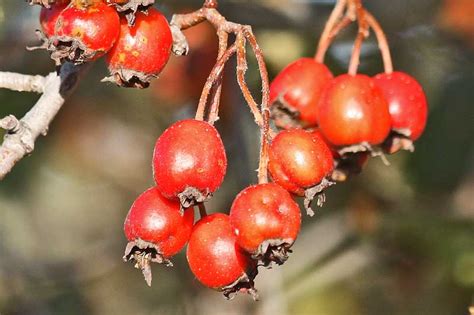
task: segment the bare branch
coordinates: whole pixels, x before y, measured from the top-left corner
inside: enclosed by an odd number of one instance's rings
[[[8,131],[0,148],[0,180],[4,178],[12,169],[17,162],[34,150],[34,144],[39,135],[45,135],[50,124],[64,103],[66,97],[72,92],[78,81],[80,75],[87,66],[77,66],[67,63],[61,67],[59,75],[56,73],[51,73],[44,78],[43,89],[44,92],[37,102],[32,108],[22,119],[18,120],[12,116],[7,116],[0,121],[2,128],[5,127]],[[17,78],[26,77],[34,78],[34,76],[20,76]]]
[[[26,75],[17,73],[7,72],[0,72],[0,88],[4,88],[9,89],[14,91],[25,92],[30,92],[43,93],[46,79],[42,76],[38,75]]]

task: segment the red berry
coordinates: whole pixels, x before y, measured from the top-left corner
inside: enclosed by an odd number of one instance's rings
[[[121,18],[121,27],[120,36],[114,47],[107,56],[107,63],[114,82],[121,86],[146,88],[152,79],[157,77],[167,63],[171,53],[171,49],[173,41],[169,25],[165,17],[156,9],[150,8],[147,13],[141,12],[137,12],[134,26],[129,26],[125,18]]]
[[[51,56],[58,64],[67,61],[73,62],[77,64],[97,59],[106,54],[113,46],[119,35],[120,29],[120,20],[117,12],[100,0],[89,0],[85,5],[83,0],[73,0],[69,6],[60,14],[56,23],[55,34],[51,41],[52,45],[52,52]]]
[[[253,258],[261,260],[264,265],[269,265],[272,261],[281,264],[285,262],[288,257],[288,253],[289,249],[295,241],[300,229],[301,221],[301,214],[298,206],[289,193],[278,185],[272,183],[251,186],[245,189],[237,195],[232,205],[230,213],[230,220],[237,236],[237,242],[243,249],[252,254]]]
[[[40,22],[42,30],[46,37],[50,37],[54,35],[55,27],[58,18],[61,13],[67,6],[68,2],[58,3],[53,4],[48,8],[42,6],[40,13]]]
[[[413,141],[418,139],[421,135],[425,127],[427,119],[428,109],[426,97],[420,84],[412,77],[402,72],[394,72],[389,74],[383,73],[375,76],[375,83],[383,92],[389,104],[389,108],[392,124],[392,129],[397,132],[408,137]]]
[[[228,216],[220,213],[215,213],[201,219],[195,226],[192,233],[187,250],[187,259],[191,270],[196,277],[203,285],[223,292],[226,297],[236,292],[245,291],[256,297],[256,291],[253,287],[253,280],[257,273],[256,264],[236,243],[236,237],[234,233]]]
[[[180,200],[184,207],[207,200],[220,186],[226,173],[227,161],[224,147],[218,131],[207,122],[191,119],[176,122],[166,130],[158,139],[155,146],[153,161],[154,177],[158,188],[165,197],[176,200]]]
[[[363,144],[376,145],[382,143],[390,132],[391,124],[390,114],[388,108],[388,104],[381,91],[370,77],[361,74],[353,76],[345,74],[337,77],[328,85],[322,97],[319,107],[318,121],[320,129],[326,139],[332,144],[338,146],[349,146]]]
[[[323,64],[317,62],[311,58],[300,58],[283,69],[272,82],[270,88],[270,102],[274,103],[273,111],[277,105],[283,106],[284,111],[292,113],[306,126],[313,126],[317,124],[317,107],[322,93],[325,87],[333,77],[329,69]],[[275,115],[277,125],[284,128],[288,127],[287,119]],[[274,104],[278,101],[285,104]]]
[[[124,261],[133,260],[136,262],[136,267],[141,269],[149,286],[152,278],[151,272],[150,262],[166,263],[171,264],[168,259],[180,251],[185,245],[190,237],[194,221],[194,213],[192,208],[181,211],[180,203],[166,199],[162,196],[156,187],[147,190],[136,199],[129,211],[124,224],[124,231],[129,242],[125,251]]]
[[[314,186],[318,184],[333,171],[334,161],[330,149],[321,137],[311,132],[300,129],[290,129],[279,133],[273,140],[270,147],[269,156],[269,170],[274,181],[287,190],[298,195],[303,196],[306,189]]]

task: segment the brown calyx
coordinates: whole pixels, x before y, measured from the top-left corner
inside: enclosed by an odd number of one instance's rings
[[[271,239],[265,241],[260,244],[256,252],[252,254],[252,258],[258,261],[262,266],[267,267],[271,267],[272,262],[278,265],[282,265],[288,259],[289,255],[292,251],[290,249],[294,242],[294,239]]]
[[[148,8],[154,4],[155,0],[129,0],[127,1],[117,1],[113,2],[111,1],[107,1],[108,4],[113,6],[119,12],[123,13],[127,20],[129,26],[134,26],[137,11],[143,11],[146,13]]]
[[[316,199],[317,206],[322,207],[326,200],[326,197],[324,193],[325,189],[336,184],[335,182],[328,179],[328,178],[324,178],[319,184],[312,187],[306,189],[305,192],[304,206],[306,211],[308,215],[312,217],[315,213],[311,206],[312,202]]]
[[[270,107],[271,117],[275,124],[278,128],[283,129],[297,128],[302,127],[300,119],[299,120],[300,115],[299,111],[285,101],[283,96],[279,96],[273,103]]]
[[[107,78],[102,79],[102,82],[111,82],[116,84],[121,87],[133,88],[137,88],[142,89],[149,87],[151,81],[159,76],[155,74],[147,74],[143,72],[127,69],[118,69],[114,70],[110,70],[111,76],[105,77]]]
[[[219,289],[223,294],[226,299],[230,300],[234,298],[238,293],[243,293],[251,295],[256,302],[258,299],[258,292],[254,286],[254,280],[258,272],[257,268],[256,266],[246,273],[243,273],[241,277],[239,277],[236,281],[229,285]]]
[[[148,286],[151,286],[152,278],[151,263],[155,263],[164,264],[167,266],[173,266],[172,262],[168,259],[164,258],[160,251],[159,247],[152,243],[140,239],[134,240],[136,241],[131,241],[127,244],[123,258],[125,262],[131,261],[134,262],[134,267],[141,270]]]
[[[399,151],[404,150],[411,152],[414,152],[415,148],[413,141],[410,137],[412,133],[406,129],[393,129],[385,141],[382,146],[383,150],[388,154],[393,154]]]

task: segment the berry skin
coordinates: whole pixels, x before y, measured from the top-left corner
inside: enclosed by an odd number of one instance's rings
[[[183,206],[187,207],[206,200],[219,188],[225,176],[227,165],[225,149],[219,134],[213,126],[207,122],[191,119],[176,122],[162,133],[156,142],[153,159],[154,178],[158,188],[165,197],[175,200],[180,200]]]
[[[178,202],[172,201],[167,199],[162,196],[156,187],[147,190],[136,199],[129,211],[124,224],[124,232],[129,242],[126,248],[124,258],[125,261],[132,260],[136,262],[136,267],[141,269],[145,277],[146,282],[151,285],[152,276],[151,273],[150,262],[164,263],[171,265],[169,258],[178,253],[185,245],[189,239],[192,231],[194,220],[194,213],[192,208],[186,209],[182,211]]]
[[[332,144],[336,146],[350,146],[363,144],[376,145],[382,143],[390,132],[391,124],[391,120],[387,102],[383,95],[383,92],[375,85],[374,80],[367,76],[358,74],[354,76],[346,74],[337,77],[328,85],[322,97],[319,107],[318,121],[320,130],[326,139]]]
[[[42,30],[46,37],[50,37],[54,35],[55,27],[58,18],[62,11],[67,7],[68,3],[64,2],[65,3],[57,3],[53,4],[48,8],[42,6],[40,13],[40,23]]]
[[[170,56],[173,39],[169,25],[165,17],[156,9],[150,8],[147,13],[141,12],[137,12],[134,26],[129,26],[125,18],[121,18],[120,36],[114,47],[107,56],[107,63],[112,76],[111,79],[120,86],[145,88],[149,86],[149,82],[159,74],[167,63]]]
[[[283,264],[287,259],[289,249],[295,241],[300,229],[301,223],[301,214],[298,206],[289,193],[277,184],[271,183],[266,184],[261,184],[248,187],[239,193],[233,202],[230,213],[230,220],[237,236],[237,243],[255,259],[260,260],[263,264],[267,266],[272,262],[279,264]]]
[[[284,128],[295,124],[288,121],[288,117],[282,119],[274,110],[279,106],[283,106],[283,111],[294,113],[304,126],[315,126],[317,123],[317,107],[322,93],[325,87],[331,80],[333,76],[329,69],[323,64],[317,62],[311,58],[300,58],[283,69],[272,82],[270,88],[270,101],[273,105],[272,107],[277,125]],[[275,102],[280,103],[285,104],[275,104]]]
[[[314,186],[318,184],[333,171],[334,162],[330,148],[324,141],[321,136],[302,129],[291,129],[280,132],[273,140],[270,147],[269,156],[269,170],[274,181],[287,190],[297,195],[303,196],[306,189]]]
[[[100,0],[89,0],[89,4],[83,4],[83,0],[73,0],[69,6],[63,11],[58,18],[55,29],[55,35],[51,40],[52,47],[50,49],[52,52],[51,57],[58,64],[68,61],[78,64],[95,60],[106,54],[113,46],[119,35],[120,29],[120,20],[117,12]]]
[[[256,298],[256,291],[253,287],[253,280],[257,273],[256,264],[236,243],[236,237],[234,233],[228,216],[221,213],[215,213],[202,218],[195,226],[192,233],[187,250],[187,259],[191,270],[196,277],[203,285],[223,292],[228,299],[235,293],[241,291],[247,292]]]
[[[392,123],[392,129],[408,137],[414,141],[420,137],[426,125],[427,119],[428,109],[426,97],[420,84],[412,77],[402,72],[395,72],[388,74],[384,73],[376,75],[374,79],[377,86],[383,91],[384,95],[388,102]]]

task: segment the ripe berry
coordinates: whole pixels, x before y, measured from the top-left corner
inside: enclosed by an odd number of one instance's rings
[[[55,35],[51,40],[50,50],[52,59],[58,64],[68,61],[78,64],[94,60],[99,58],[107,53],[113,46],[119,35],[120,29],[120,23],[118,13],[112,8],[108,6],[101,0],[73,0],[69,6],[63,11],[58,18],[55,29]]]
[[[332,172],[334,165],[332,154],[329,148],[322,138],[311,132],[301,129],[291,129],[280,132],[273,140],[270,147],[269,156],[269,170],[274,181],[287,190],[303,197],[305,189],[312,187],[318,184],[327,176]]]
[[[58,18],[61,13],[68,5],[68,1],[64,1],[63,3],[57,3],[53,4],[48,8],[42,6],[40,13],[40,22],[42,30],[45,36],[49,38],[54,35],[55,27]]]
[[[191,270],[196,277],[203,285],[223,292],[228,299],[236,292],[246,292],[256,298],[256,291],[253,286],[253,281],[257,273],[256,264],[236,243],[236,237],[234,233],[228,216],[220,213],[215,213],[201,219],[195,226],[192,233],[187,250],[187,259]]]
[[[278,264],[282,264],[287,260],[290,249],[296,239],[300,229],[301,223],[301,214],[298,206],[289,193],[277,184],[271,183],[251,186],[245,189],[237,195],[231,207],[230,216],[231,223],[237,237],[237,243],[255,259],[260,260],[264,265],[268,266],[272,261]]]
[[[135,16],[137,11],[145,11],[146,13],[148,7],[154,4],[155,0],[106,0],[107,4],[113,6],[119,12],[124,14],[130,26],[132,26],[135,22]]]
[[[328,68],[323,64],[317,62],[311,58],[300,58],[283,69],[272,82],[270,88],[270,102],[273,103],[272,110],[275,122],[280,128],[286,128],[300,124],[294,120],[301,120],[301,123],[306,126],[315,126],[317,123],[317,106],[325,86],[329,83],[333,76]]]
[[[223,181],[226,172],[227,160],[224,147],[219,134],[213,126],[207,122],[191,119],[176,122],[166,130],[158,139],[155,146],[153,161],[154,177],[158,188],[165,197],[175,200],[179,200],[185,208],[197,203],[203,202],[209,198],[213,192],[217,190]]]
[[[388,104],[381,91],[370,77],[361,74],[353,76],[345,74],[337,77],[328,85],[322,97],[319,105],[318,118],[319,128],[326,139],[332,144],[336,146],[376,145],[382,143],[390,132],[391,124],[390,114],[388,108]]]
[[[151,80],[157,77],[169,59],[173,40],[169,25],[165,17],[156,9],[150,8],[147,13],[141,12],[137,12],[134,26],[129,26],[127,22],[123,17],[121,20],[120,37],[114,47],[107,56],[107,61],[111,76],[111,80],[121,86],[142,88],[148,87]]]
[[[165,263],[168,265],[172,265],[169,259],[183,248],[189,239],[192,231],[194,219],[193,209],[191,208],[181,211],[180,203],[166,199],[160,193],[156,187],[147,190],[136,199],[129,211],[124,224],[124,231],[126,236],[129,241],[126,248],[124,258],[125,261],[132,260],[136,263],[135,267],[141,269],[148,285],[151,285],[152,276],[150,262]]]
[[[376,84],[383,92],[389,104],[389,108],[392,124],[392,130],[398,135],[409,139],[413,141],[417,140],[421,135],[426,125],[428,110],[426,97],[420,84],[412,77],[402,72],[394,72],[389,74],[384,73],[376,75],[374,79]]]

